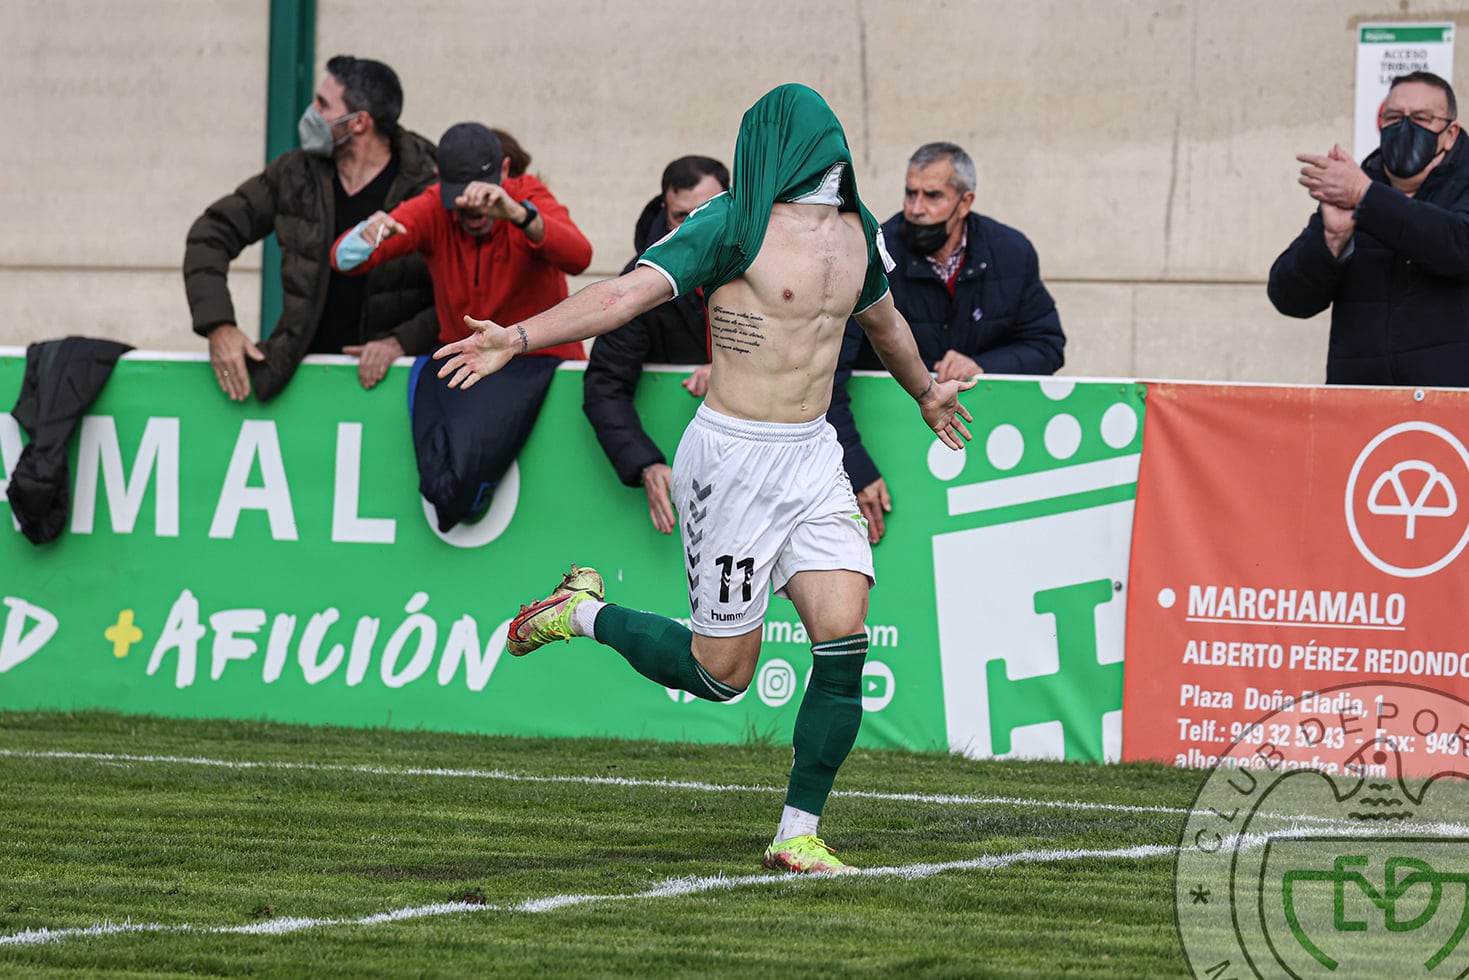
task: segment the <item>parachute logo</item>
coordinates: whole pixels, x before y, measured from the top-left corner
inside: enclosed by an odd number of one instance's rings
[[[1430,463],[1420,460],[1404,460],[1378,476],[1368,495],[1367,508],[1371,514],[1406,517],[1405,537],[1410,541],[1415,538],[1418,517],[1449,517],[1457,513],[1457,497],[1453,485],[1445,475]],[[1426,477],[1416,496],[1410,502],[1402,477],[1405,472],[1421,473]],[[1383,490],[1390,486],[1396,500],[1390,503],[1383,502]],[[1441,503],[1434,503],[1435,492],[1440,490]]]

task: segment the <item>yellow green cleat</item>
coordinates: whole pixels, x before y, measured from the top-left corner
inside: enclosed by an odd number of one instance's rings
[[[577,566],[573,564],[569,573],[563,576],[561,583],[550,595],[556,596],[571,592],[582,591],[590,593],[594,599],[602,600],[605,596],[605,585],[602,577],[595,568]]]
[[[522,608],[509,626],[506,648],[512,656],[523,656],[554,640],[569,640],[576,635],[571,629],[571,613],[576,606],[588,599],[602,600],[606,592],[603,579],[595,569],[573,566],[549,597]]]
[[[857,870],[838,859],[834,850],[814,835],[801,835],[781,841],[773,842],[764,853],[762,864],[764,868],[771,870],[813,874],[839,874],[852,873]]]

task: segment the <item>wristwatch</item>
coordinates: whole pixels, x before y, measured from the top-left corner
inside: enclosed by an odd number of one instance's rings
[[[517,228],[523,230],[527,228],[535,219],[538,216],[539,212],[535,205],[528,199],[519,202],[526,210],[525,218],[521,221],[515,222],[515,221],[510,222]]]

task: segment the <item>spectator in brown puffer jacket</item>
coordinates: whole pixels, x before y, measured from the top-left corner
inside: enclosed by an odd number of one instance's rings
[[[245,400],[253,387],[262,402],[280,394],[307,353],[343,353],[359,357],[359,378],[364,388],[376,386],[396,357],[426,353],[436,347],[437,323],[430,277],[421,257],[414,255],[388,263],[365,277],[350,278],[331,271],[329,249],[336,237],[374,212],[390,209],[436,181],[434,143],[397,125],[404,97],[396,73],[380,62],[343,55],[332,58],[299,127],[301,148],[282,154],[231,193],[210,205],[189,230],[182,269],[195,332],[208,338],[211,363],[222,390],[234,401]],[[238,326],[227,283],[229,264],[248,246],[274,231],[281,249],[282,313],[269,337],[257,345]]]

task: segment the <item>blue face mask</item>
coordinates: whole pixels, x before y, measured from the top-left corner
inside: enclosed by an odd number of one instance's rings
[[[1438,138],[1440,134],[1418,125],[1407,117],[1398,122],[1383,128],[1380,134],[1380,141],[1383,163],[1388,173],[1402,179],[1412,178],[1423,172],[1438,155]]]
[[[339,139],[332,139],[332,127],[347,122],[359,115],[361,111],[349,113],[330,123],[321,115],[316,106],[312,105],[307,108],[298,122],[298,137],[302,150],[308,154],[323,157],[330,157],[336,147],[348,141],[351,136],[350,132]]]

